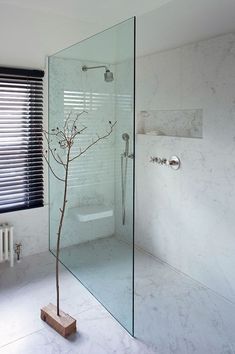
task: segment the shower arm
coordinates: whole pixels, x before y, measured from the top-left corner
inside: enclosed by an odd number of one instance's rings
[[[89,67],[85,65],[82,66],[82,71],[87,71],[91,69],[104,68],[105,68],[106,71],[109,71],[108,67],[104,65],[94,66]]]

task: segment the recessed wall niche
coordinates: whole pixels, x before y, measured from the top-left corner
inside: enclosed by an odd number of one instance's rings
[[[137,115],[138,122],[137,127],[137,134],[143,134],[161,136],[171,136],[175,137],[196,138],[203,138],[203,109],[195,109],[193,110],[143,110],[138,112]]]

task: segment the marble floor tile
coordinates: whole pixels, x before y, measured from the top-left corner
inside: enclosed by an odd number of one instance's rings
[[[50,353],[107,354],[115,353],[120,354],[231,354],[235,354],[235,305],[231,302],[166,264],[137,249],[135,255],[135,331],[136,339],[132,338],[125,330],[69,271],[61,265],[61,308],[77,319],[78,323],[78,333],[68,340],[64,339],[39,319],[40,307],[50,302],[55,302],[55,281],[54,276],[55,258],[48,252],[25,258],[12,269],[1,263],[0,271],[0,354],[46,354]],[[126,308],[125,290],[129,281],[123,265],[130,262],[124,259],[129,255],[128,245],[120,241],[108,239],[106,244],[94,245],[93,266],[89,270],[84,268],[84,273],[77,274],[87,278],[88,284],[94,284],[96,277],[100,280],[104,266],[110,270],[104,278],[104,284],[108,284],[109,275],[117,275],[119,269],[121,279],[111,278],[120,287],[118,295],[113,293],[118,290],[116,286],[110,287],[109,297],[119,299],[119,307],[114,307],[115,311],[121,311]],[[69,252],[71,265],[75,268],[79,258],[75,248]],[[99,249],[101,259],[96,255]],[[84,260],[86,254],[83,246]],[[88,249],[91,253],[91,244]],[[121,255],[118,260],[117,253]]]
[[[61,260],[68,268],[91,292],[113,315],[129,332],[132,332],[132,313],[133,307],[132,302],[133,284],[132,280],[133,270],[133,260],[132,249],[129,244],[120,241],[114,237],[108,237],[61,249]]]
[[[71,337],[67,340],[58,335],[50,328],[44,325],[44,329],[38,331],[28,336],[18,340],[0,349],[0,354],[16,354],[20,353],[35,354],[55,354],[59,353],[63,354],[67,353],[86,354],[152,354],[156,352],[151,348],[131,337],[106,311],[101,308],[83,311],[77,318],[79,330],[77,334]]]
[[[171,353],[195,353],[204,354],[235,353],[235,341],[232,336],[235,329],[235,305],[231,302],[165,263],[140,250],[135,249],[135,304],[134,308],[135,322],[135,333],[136,337],[153,346],[157,352],[166,354]],[[131,292],[132,288],[132,246],[114,237],[110,237],[63,249],[63,259],[69,268],[106,307],[120,322],[125,327],[129,329],[131,324],[132,300]]]
[[[159,353],[169,354],[173,353],[186,354],[196,353],[201,354],[231,354],[235,353],[235,339],[234,335],[235,327],[235,305],[226,299],[185,275],[177,271],[166,264],[146,254],[137,251],[135,259],[135,333],[136,337],[154,346]]]
[[[55,259],[49,252],[34,256],[26,257],[12,269],[1,264],[0,272],[0,354],[14,353],[21,354],[76,353],[83,354],[92,354],[115,353],[122,354],[129,353],[146,354],[155,352],[153,348],[131,337],[127,332],[80,283],[71,273],[61,266],[61,308],[77,319],[78,325],[78,333],[68,340],[64,339],[44,323],[40,318],[40,308],[50,302],[55,302],[55,284],[54,273]]]

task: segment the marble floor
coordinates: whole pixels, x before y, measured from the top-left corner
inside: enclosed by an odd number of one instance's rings
[[[135,336],[144,342],[150,344],[156,353],[169,354],[173,353],[182,354],[195,353],[204,354],[235,353],[235,340],[234,336],[235,326],[235,305],[228,300],[189,277],[179,272],[165,263],[140,250],[135,249],[135,280],[134,284],[135,290],[135,312]],[[69,268],[82,282],[128,330],[131,330],[132,294],[132,247],[114,237],[110,237],[63,249],[63,260]]]
[[[133,252],[132,247],[128,244],[119,240],[112,236],[68,247],[62,249],[60,259],[66,266],[83,284],[130,333],[133,333],[132,323],[133,299]]]
[[[78,333],[66,340],[55,332],[40,319],[40,308],[50,302],[55,302],[54,277],[54,268],[55,258],[48,252],[25,258],[13,268],[0,264],[0,354],[118,354],[151,354],[156,353],[155,349],[131,337],[127,332],[95,299],[77,280],[73,275],[61,266],[61,308],[77,319],[78,327]]]
[[[78,320],[78,333],[68,340],[62,338],[43,322],[40,319],[39,312],[41,307],[50,302],[54,302],[54,257],[48,252],[25,258],[13,268],[0,264],[0,354],[74,353],[83,354],[150,354],[154,353],[163,354],[230,354],[235,353],[235,305],[219,295],[164,263],[137,249],[135,255],[135,332],[137,339],[132,338],[125,330],[77,280],[71,273],[61,266],[61,307]],[[101,291],[102,286],[106,286],[110,295],[105,299],[111,298],[116,300],[116,312],[127,308],[131,303],[125,304],[129,296],[129,270],[125,273],[129,260],[125,262],[125,257],[129,256],[128,245],[115,239],[100,240],[100,244],[95,243],[83,245],[83,261],[76,252],[77,246],[67,251],[72,259],[70,264],[75,267],[75,261],[80,262],[80,274],[84,280],[98,276],[100,282],[104,271],[108,266],[109,272],[105,272],[103,283],[96,289]],[[89,251],[93,251],[93,262],[87,270],[84,264],[87,259],[84,247],[89,247]],[[112,279],[113,286],[107,286]],[[108,274],[114,277],[108,279]],[[102,257],[97,256],[100,251]],[[93,291],[96,290],[93,283]],[[120,320],[124,314],[120,314]]]
[[[223,297],[189,277],[177,271],[168,265],[142,252],[136,251],[135,262],[135,336],[145,342],[153,345],[157,353],[172,354],[235,354],[235,305]]]

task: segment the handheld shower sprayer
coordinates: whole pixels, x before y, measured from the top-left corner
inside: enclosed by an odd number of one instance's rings
[[[125,149],[123,153],[121,155],[121,181],[122,201],[122,224],[125,225],[126,221],[126,197],[127,179],[127,175],[128,161],[129,159],[133,159],[133,154],[129,154],[129,148],[130,138],[129,134],[125,133],[123,133],[122,136],[122,138],[125,142]]]
[[[129,140],[130,138],[128,134],[127,133],[123,133],[122,135],[122,139],[125,141],[125,146],[124,157],[128,157],[129,153]]]

